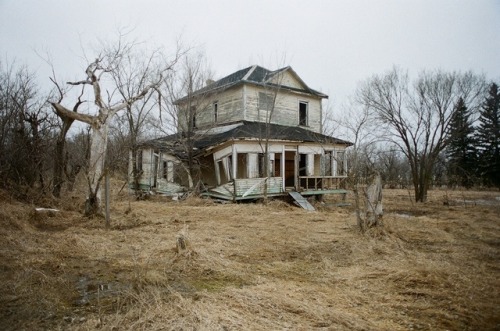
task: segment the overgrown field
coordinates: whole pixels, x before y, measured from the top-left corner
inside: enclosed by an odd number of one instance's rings
[[[332,200],[316,205],[319,211],[309,212],[281,201],[273,201],[266,205],[256,203],[224,204],[192,198],[179,202],[156,198],[146,201],[130,201],[128,196],[117,189],[113,197],[111,229],[106,230],[102,219],[85,219],[79,211],[84,193],[68,194],[62,203],[49,202],[35,207],[56,207],[62,210],[52,215],[37,216],[32,212],[35,206],[19,203],[3,192],[0,199],[0,330],[70,330],[235,330],[500,330],[500,192],[431,191],[428,204],[412,204],[407,190],[384,190],[384,227],[364,234],[358,232],[352,207],[336,207]],[[176,239],[181,233],[188,238],[187,250],[177,253]]]

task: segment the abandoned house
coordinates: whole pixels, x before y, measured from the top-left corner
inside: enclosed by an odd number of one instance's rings
[[[133,174],[134,161],[139,175],[134,185],[132,175],[130,181],[132,187],[164,194],[174,194],[196,188],[202,195],[229,200],[253,199],[299,193],[304,196],[338,193],[345,193],[344,186],[347,175],[346,149],[351,143],[323,134],[323,121],[322,100],[328,96],[309,87],[290,66],[273,71],[258,66],[252,66],[236,72],[217,81],[208,81],[204,87],[176,101],[177,113],[177,133],[166,137],[143,142],[135,158],[131,157],[129,173]]]

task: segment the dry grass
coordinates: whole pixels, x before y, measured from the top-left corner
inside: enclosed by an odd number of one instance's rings
[[[385,208],[384,227],[363,235],[356,231],[354,214],[351,207],[336,208],[331,200],[318,206],[319,212],[307,212],[281,201],[273,201],[268,204],[218,204],[213,201],[191,198],[180,203],[157,197],[146,201],[132,201],[123,193],[114,195],[111,230],[105,230],[102,219],[84,219],[78,211],[82,202],[77,193],[60,203],[61,212],[46,218],[34,217],[31,206],[19,203],[0,194],[0,229],[0,330],[28,329],[121,330],[284,330],[477,330],[500,329],[500,209],[499,192],[454,192],[432,191],[428,203],[414,205],[405,190],[385,190]],[[190,242],[188,248],[179,254],[176,249],[176,236],[182,232]]]

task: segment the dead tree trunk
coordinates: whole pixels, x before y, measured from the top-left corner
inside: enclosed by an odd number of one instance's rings
[[[367,227],[371,227],[379,225],[381,223],[383,215],[382,196],[382,183],[380,174],[377,173],[374,178],[372,184],[367,188],[366,195],[366,223]]]
[[[60,196],[62,186],[64,182],[63,174],[67,165],[65,156],[66,136],[68,131],[72,124],[74,120],[67,118],[62,118],[63,122],[63,125],[57,139],[54,157],[53,180],[53,188],[52,192],[55,197],[59,198]]]
[[[111,120],[117,112],[123,109],[128,105],[144,97],[157,83],[149,85],[139,94],[123,102],[112,107],[105,106],[101,98],[99,82],[91,68],[92,64],[86,72],[89,76],[88,80],[71,84],[77,85],[84,84],[90,84],[94,86],[95,102],[99,110],[97,115],[90,115],[82,114],[70,111],[59,103],[52,104],[56,111],[64,116],[89,124],[91,127],[91,137],[90,158],[87,177],[88,182],[89,192],[86,203],[85,216],[92,216],[98,214],[102,214],[101,209],[101,197],[100,184],[103,178],[104,163],[107,149],[108,130]],[[96,61],[95,65],[99,64]]]
[[[380,174],[376,173],[370,185],[366,188],[362,188],[357,185],[354,191],[356,210],[357,223],[361,231],[364,232],[369,228],[382,225],[383,210],[382,201],[382,183]],[[360,196],[360,190],[362,191],[363,201],[363,206],[361,205]]]
[[[66,171],[67,162],[66,153],[66,136],[75,119],[67,116],[62,112],[59,111],[55,105],[56,103],[51,103],[54,109],[56,114],[62,121],[62,126],[56,141],[56,145],[54,157],[53,176],[53,186],[52,193],[55,197],[60,198],[61,191],[64,180],[63,175]],[[63,98],[63,92],[56,80],[51,78],[52,81],[55,85],[59,92],[60,96],[57,104],[60,104]],[[82,91],[78,98],[78,99],[73,108],[73,112],[77,112],[79,107],[83,102],[81,99],[84,91],[82,88]]]

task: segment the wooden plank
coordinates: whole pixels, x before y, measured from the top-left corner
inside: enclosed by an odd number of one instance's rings
[[[290,190],[289,194],[302,208],[311,211],[315,211],[315,208],[310,204],[308,200],[303,197],[299,192],[291,191]]]
[[[248,195],[249,194],[260,185],[265,184],[266,180],[267,182],[267,177],[266,177],[264,178],[263,178],[258,181],[243,194],[242,197],[244,197]]]

